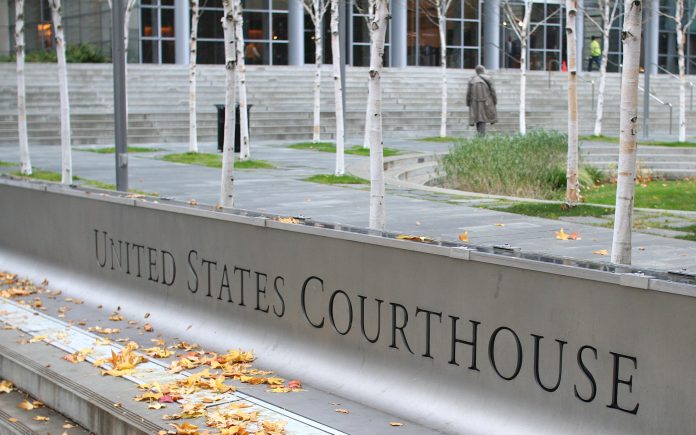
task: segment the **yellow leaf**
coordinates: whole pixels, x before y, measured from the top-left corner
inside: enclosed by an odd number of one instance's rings
[[[153,409],[158,410],[162,408],[166,408],[166,405],[162,403],[157,402],[153,402],[148,405],[148,409]]]
[[[116,312],[114,312],[108,319],[112,321],[120,321],[124,320],[124,317],[120,314]]]
[[[0,393],[9,393],[14,390],[12,389],[14,388],[12,382],[11,382],[7,380],[3,380],[1,381],[0,382]]]
[[[608,251],[606,250],[595,250],[597,251],[593,251],[593,254],[604,256],[606,256],[608,255]]]
[[[503,227],[506,225],[502,223],[496,223],[495,226],[499,227]]]
[[[176,434],[179,435],[194,435],[198,433],[197,431],[198,427],[187,422],[182,423],[181,425],[177,424],[170,424],[170,426],[173,426],[176,430]]]
[[[20,410],[21,409],[28,411],[34,409],[34,406],[29,401],[25,400],[24,400],[18,404],[17,406]]]
[[[402,240],[406,240],[424,243],[429,243],[433,241],[433,239],[425,236],[418,236],[403,234],[399,234],[401,235],[397,235],[396,239]]]
[[[397,422],[389,422],[390,426],[397,427],[403,426],[403,423]]]
[[[17,418],[11,417],[7,419],[9,420],[8,421],[11,423],[15,423],[19,420]]]
[[[563,228],[561,228],[560,231],[555,232],[556,238],[556,239],[561,240],[568,240],[569,236],[567,233],[565,233]]]
[[[459,240],[463,242],[468,242],[469,240],[468,235],[468,231],[465,231],[458,235]]]
[[[339,409],[335,409],[335,412],[345,414],[349,414],[350,412],[349,410],[340,408]]]
[[[29,340],[29,343],[33,343],[37,342],[42,341],[48,338],[48,336],[46,335],[37,335]]]
[[[38,421],[49,421],[50,419],[49,417],[45,416],[38,415],[34,417],[33,416],[33,420]]]

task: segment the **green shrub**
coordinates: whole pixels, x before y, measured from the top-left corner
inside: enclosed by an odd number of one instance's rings
[[[451,148],[450,152],[441,159],[438,170],[443,174],[446,186],[462,190],[513,196],[544,198],[548,199],[557,198],[559,189],[565,186],[565,159],[567,147],[567,135],[553,131],[534,130],[524,135],[490,135],[462,140]]]
[[[98,48],[90,44],[68,44],[66,48],[66,61],[69,63],[101,63],[110,62],[110,57],[104,56]],[[50,49],[48,50],[36,50],[27,53],[25,57],[26,62],[41,63],[46,63],[57,62],[56,50]],[[0,62],[15,62],[17,55],[13,55],[0,57]]]

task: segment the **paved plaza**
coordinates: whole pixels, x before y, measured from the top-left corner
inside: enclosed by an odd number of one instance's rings
[[[485,198],[434,192],[430,189],[387,185],[387,231],[432,237],[436,240],[455,241],[462,232],[468,231],[469,243],[490,246],[507,244],[523,251],[598,262],[608,262],[610,258],[593,252],[611,249],[612,229],[572,222],[530,217],[475,207],[486,202]],[[303,181],[308,175],[333,173],[335,156],[330,153],[289,149],[288,143],[276,142],[252,143],[252,158],[270,161],[277,168],[238,170],[235,178],[236,207],[276,214],[307,217],[316,220],[365,227],[368,223],[369,189],[368,185],[338,186],[325,185]],[[220,169],[166,162],[158,158],[167,153],[187,151],[184,144],[167,144],[157,153],[133,153],[129,154],[130,188],[157,193],[162,197],[214,205],[219,201]],[[633,264],[640,268],[696,272],[696,243],[648,234],[633,233]],[[80,151],[76,146],[73,155],[75,176],[114,184],[114,155]],[[401,139],[386,139],[384,145],[408,153],[414,152],[429,154],[444,152],[450,145],[446,143],[432,143]],[[60,148],[55,146],[36,146],[31,149],[32,164],[39,169],[60,171]],[[347,172],[358,171],[368,161],[368,157],[346,155]],[[15,147],[1,147],[0,160],[18,162],[18,153]],[[582,240],[562,241],[556,239],[555,234],[561,227],[567,232],[578,232]],[[203,144],[200,152],[216,152],[214,144]]]

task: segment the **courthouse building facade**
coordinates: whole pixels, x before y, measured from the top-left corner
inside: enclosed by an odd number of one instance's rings
[[[520,44],[511,26],[507,6],[519,20],[523,15],[523,3],[519,0],[453,0],[447,19],[446,41],[448,66],[454,68],[472,68],[481,62],[490,69],[519,67]],[[300,65],[314,62],[314,27],[299,0],[243,0],[245,12],[246,61],[251,64],[282,65]],[[189,0],[140,0],[132,12],[129,36],[129,62],[163,64],[188,62],[188,42],[190,23]],[[441,46],[433,0],[391,0],[391,17],[385,52],[385,66],[440,66]],[[529,68],[533,70],[561,70],[565,61],[565,13],[563,0],[537,0],[533,3],[532,26],[540,25],[530,38],[528,50]],[[110,55],[110,11],[106,0],[69,0],[64,2],[64,24],[68,44],[91,44]],[[673,13],[675,0],[647,0],[644,18],[645,26],[652,26],[650,50],[643,53],[643,65],[648,65],[653,72],[659,72],[657,65],[674,72],[678,66],[674,22],[650,6],[657,3],[665,13]],[[202,11],[198,32],[199,39],[198,62],[206,64],[222,64],[224,60],[222,26],[222,0],[200,0]],[[369,62],[369,37],[365,17],[353,3],[366,0],[348,0],[342,4],[346,19],[347,63],[354,66],[367,66]],[[49,50],[54,46],[48,0],[27,0],[25,5],[27,50]],[[601,34],[588,15],[601,22],[596,0],[579,0],[580,7],[577,17],[579,65],[586,66],[590,36]],[[0,0],[0,56],[12,53],[14,41],[14,0]],[[617,71],[621,62],[620,19],[615,22],[608,47],[610,71]],[[696,27],[687,32],[686,50],[688,73],[696,73]],[[325,63],[331,60],[328,12],[323,25]]]

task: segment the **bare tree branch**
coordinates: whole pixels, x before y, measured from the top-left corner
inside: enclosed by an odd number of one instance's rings
[[[555,15],[559,13],[561,9],[559,8],[549,15],[541,21],[537,23],[536,24],[529,32],[529,36],[531,36],[539,27],[545,23]]]

